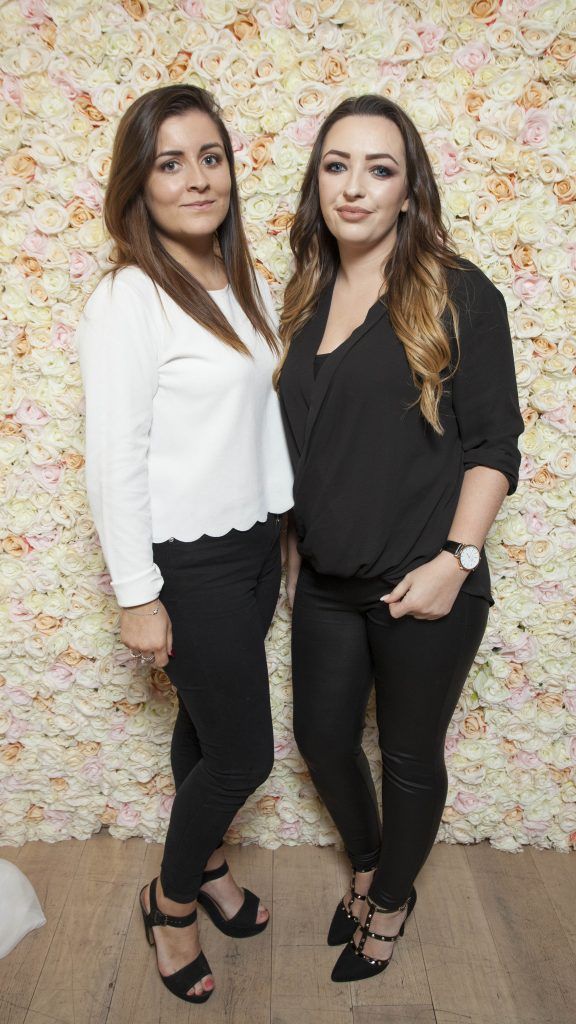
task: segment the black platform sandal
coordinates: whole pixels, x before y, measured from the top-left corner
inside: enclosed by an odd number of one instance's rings
[[[197,900],[217,928],[226,935],[237,938],[251,937],[263,931],[269,923],[269,917],[263,922],[257,923],[257,915],[260,901],[258,897],[248,889],[242,888],[245,895],[243,904],[235,915],[230,918],[226,918],[215,900],[200,889]],[[230,869],[225,860],[221,866],[212,870],[204,871],[201,883],[203,885],[224,876]]]
[[[416,892],[414,887],[408,899],[397,911],[389,911],[385,908],[381,908],[368,897],[368,913],[365,923],[361,928],[361,938],[357,947],[352,938],[342,952],[333,969],[331,977],[334,982],[345,982],[358,981],[373,977],[384,971],[392,959],[392,954],[385,960],[374,959],[366,955],[363,951],[367,939],[371,938],[380,941],[394,942],[404,935],[405,925],[416,903]],[[381,935],[370,930],[370,924],[375,913],[397,913],[407,908],[407,913],[400,929],[396,935],[390,936]]]
[[[201,995],[188,995],[188,990],[212,972],[204,954],[200,952],[196,959],[171,975],[165,977],[159,972],[162,981],[172,994],[185,1001],[193,1003],[203,1003],[211,996],[214,989],[205,992]],[[155,940],[153,932],[153,926],[185,927],[195,922],[197,917],[196,909],[187,915],[180,917],[169,916],[159,910],[156,899],[156,877],[150,884],[150,912],[146,912],[143,901],[144,886],[140,893],[140,902],[147,939],[150,946],[155,946]]]
[[[355,891],[356,877],[357,872],[353,871],[351,882],[350,884],[351,894],[350,900],[346,903],[344,899],[341,900],[333,916],[328,933],[327,940],[328,945],[333,946],[341,945],[350,941],[354,933],[360,922],[358,917],[352,914],[352,907],[355,900],[365,902],[367,897]]]

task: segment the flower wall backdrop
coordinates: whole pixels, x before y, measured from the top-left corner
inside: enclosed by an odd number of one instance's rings
[[[460,251],[483,268],[506,296],[513,331],[525,432],[520,486],[497,520],[488,545],[496,599],[488,632],[448,735],[450,792],[440,838],[463,843],[488,837],[500,849],[514,850],[527,843],[564,849],[576,845],[576,684],[570,648],[574,637],[575,536],[570,527],[576,460],[573,446],[576,266],[573,72],[576,52],[576,13],[569,0],[382,0],[272,0],[121,0],[11,0],[0,11],[0,153],[2,160],[0,251],[4,283],[0,303],[5,339],[1,354],[0,489],[1,736],[0,815],[3,842],[88,836],[105,823],[115,836],[163,839],[173,791],[168,754],[175,705],[165,676],[135,670],[117,635],[117,612],[84,496],[82,398],[73,335],[78,316],[108,257],[100,215],[113,135],[119,117],[137,95],[161,84],[188,81],[214,90],[232,132],[246,223],[254,251],[280,297],[290,264],[287,230],[311,142],[324,115],[346,95],[377,90],[402,103],[424,135],[441,187],[448,221]],[[233,824],[229,839],[264,844],[335,842],[335,829],[320,805],[293,744],[290,715],[289,610],[282,599],[269,642],[277,762],[273,775]],[[377,771],[375,729],[370,717],[365,740]]]

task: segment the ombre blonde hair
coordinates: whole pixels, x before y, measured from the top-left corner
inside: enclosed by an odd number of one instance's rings
[[[325,139],[332,126],[343,118],[351,116],[379,116],[393,122],[400,130],[405,148],[409,209],[399,215],[396,245],[383,270],[383,286],[392,327],[403,344],[414,382],[420,393],[418,401],[422,415],[438,434],[444,433],[438,411],[444,383],[454,372],[450,339],[451,327],[458,347],[458,314],[450,296],[447,269],[461,266],[442,221],[439,193],[428,156],[416,127],[400,107],[386,98],[369,94],[342,101],[324,122],[313,147],[303,181],[298,206],[290,233],[290,243],[295,259],[295,270],[286,288],[280,330],[284,348],[283,359],[276,373],[277,383],[291,341],[313,314],[320,294],[335,276],[339,263],[338,244],[326,226],[321,212],[318,179]]]

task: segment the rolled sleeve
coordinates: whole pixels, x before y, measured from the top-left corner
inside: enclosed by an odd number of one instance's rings
[[[504,297],[480,271],[462,273],[462,283],[454,297],[459,313],[459,333],[460,355],[458,367],[452,381],[452,402],[460,433],[465,471],[476,466],[484,466],[500,471],[508,479],[508,494],[513,494],[517,487],[520,457],[517,441],[524,428],[519,405],[512,345]]]

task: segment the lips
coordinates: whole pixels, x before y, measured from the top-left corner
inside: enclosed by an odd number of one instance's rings
[[[202,209],[206,209],[214,204],[214,200],[208,200],[192,203],[186,204],[182,204],[183,208]]]
[[[360,220],[370,215],[370,211],[360,207],[346,206],[337,208],[337,212],[341,217],[342,219],[352,221]]]

